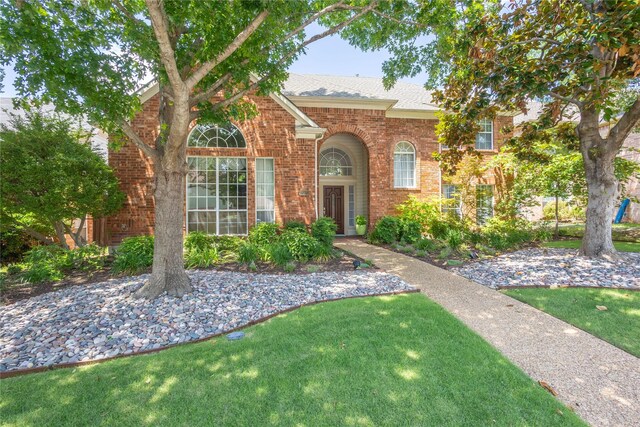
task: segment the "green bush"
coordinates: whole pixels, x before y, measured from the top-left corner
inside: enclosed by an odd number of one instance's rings
[[[38,283],[50,281],[59,281],[65,276],[63,271],[69,269],[73,266],[73,262],[68,253],[68,251],[58,246],[49,245],[47,246],[38,246],[27,252],[24,261],[25,268],[20,277],[24,281],[30,283]]]
[[[293,259],[288,247],[284,242],[277,242],[267,246],[266,251],[268,255],[268,260],[278,266],[284,266]]]
[[[250,229],[248,236],[248,240],[252,243],[259,246],[265,246],[275,241],[278,236],[278,232],[279,228],[277,224],[271,223],[261,222]]]
[[[535,238],[535,234],[532,230],[529,222],[523,219],[517,219],[509,221],[501,220],[497,218],[491,218],[483,228],[482,232],[484,235],[488,245],[498,250],[503,250],[519,246],[524,243],[533,241]]]
[[[184,244],[185,250],[185,266],[188,268],[206,268],[211,266],[220,261],[220,256],[216,244],[212,236],[202,232],[191,232],[186,236]]]
[[[315,255],[314,260],[321,262],[325,262],[329,260],[334,257],[335,257],[335,252],[333,248],[331,247],[327,247],[323,245],[319,244],[318,249],[316,256]]]
[[[558,205],[558,213],[560,221],[579,220],[585,220],[585,210],[581,207],[565,202],[567,201],[559,200]],[[543,220],[555,220],[555,202],[548,202],[543,208]]]
[[[256,244],[252,242],[245,242],[239,246],[238,253],[238,261],[249,265],[253,263],[255,265],[256,260],[260,257],[261,252],[260,247]]]
[[[324,217],[319,218],[311,224],[311,235],[322,245],[328,248],[332,247],[335,237],[337,229],[337,225],[332,218]]]
[[[287,221],[284,225],[284,230],[297,230],[305,232],[307,232],[307,228],[305,223],[303,221],[297,220],[289,220],[291,221]]]
[[[133,237],[125,238],[117,249],[112,267],[114,272],[119,273],[133,274],[141,272],[151,266],[153,262],[154,236],[137,236]]]
[[[432,251],[436,249],[437,248],[437,244],[433,240],[426,238],[422,238],[418,240],[417,240],[414,245],[415,248],[421,251]]]
[[[72,266],[74,268],[89,272],[103,268],[107,257],[105,249],[93,243],[92,244],[86,245],[67,252],[69,262]]]
[[[440,216],[440,208],[439,203],[435,200],[421,200],[410,194],[405,202],[396,206],[400,219],[414,221],[420,224],[423,231],[430,227],[431,222],[439,218]]]
[[[413,244],[422,237],[422,225],[418,222],[414,220],[404,218],[400,220],[399,226],[400,230],[399,235],[400,240],[406,243]]]
[[[447,232],[444,240],[449,248],[453,251],[458,250],[464,242],[465,235],[463,231],[459,229],[455,228],[450,228]]]
[[[291,229],[282,233],[280,238],[282,242],[286,244],[292,257],[298,261],[305,262],[316,257],[318,255],[321,244],[317,239],[303,231],[296,229]]]
[[[389,216],[384,216],[376,223],[373,231],[371,234],[370,238],[373,242],[377,242],[381,243],[390,244],[398,240],[399,236],[400,228],[400,222],[397,217]]]
[[[223,235],[218,236],[216,235],[210,235],[209,237],[217,249],[219,254],[221,255],[226,252],[227,253],[237,253],[240,245],[244,242],[243,238],[237,236]]]

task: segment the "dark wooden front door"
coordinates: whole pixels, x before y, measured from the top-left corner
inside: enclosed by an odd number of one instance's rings
[[[324,216],[334,219],[337,225],[337,234],[344,234],[344,207],[343,186],[323,186]]]

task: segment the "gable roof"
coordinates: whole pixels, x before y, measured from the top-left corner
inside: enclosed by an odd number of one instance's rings
[[[435,111],[439,110],[432,99],[431,92],[426,90],[420,85],[399,81],[390,89],[385,89],[381,78],[373,77],[316,75],[306,75],[290,73],[289,78],[284,84],[283,94],[292,99],[307,98],[329,98],[334,99],[338,98],[364,101],[391,101],[389,108],[393,110],[412,110]]]

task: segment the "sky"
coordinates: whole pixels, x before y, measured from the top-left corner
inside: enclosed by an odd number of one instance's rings
[[[308,46],[306,55],[302,55],[289,69],[290,72],[300,74],[319,74],[345,76],[382,77],[382,63],[390,57],[388,51],[370,52],[363,52],[356,48],[351,46],[337,35],[333,35],[320,40]],[[15,96],[13,85],[15,74],[11,68],[5,68],[5,77],[3,83],[4,88],[0,92],[0,96]],[[426,82],[426,75],[419,75],[413,78],[402,80],[422,85]]]

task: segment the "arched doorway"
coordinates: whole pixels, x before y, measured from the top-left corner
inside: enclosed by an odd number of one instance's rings
[[[320,215],[333,218],[338,225],[337,233],[343,235],[355,235],[355,216],[359,215],[368,216],[368,151],[361,141],[351,134],[339,133],[328,138],[321,146],[318,158],[319,189],[318,207]]]

